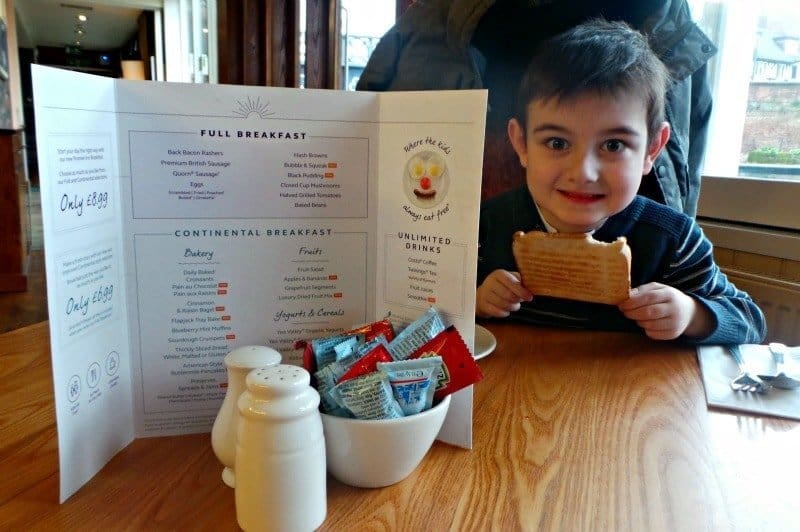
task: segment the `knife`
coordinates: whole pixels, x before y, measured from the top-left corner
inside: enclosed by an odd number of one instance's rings
[[[775,362],[776,368],[776,375],[758,375],[765,382],[776,388],[787,389],[795,389],[800,387],[800,377],[788,375],[785,371],[787,348],[783,344],[775,343],[770,343],[768,346]]]

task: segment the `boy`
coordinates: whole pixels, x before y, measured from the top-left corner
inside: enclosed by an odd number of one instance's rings
[[[649,337],[661,340],[683,339],[695,343],[761,343],[767,331],[763,314],[749,296],[730,283],[713,261],[712,247],[692,218],[636,194],[642,179],[671,135],[669,125],[664,119],[664,96],[670,76],[642,35],[621,22],[592,20],[550,39],[537,50],[521,83],[517,117],[509,121],[507,135],[526,173],[527,186],[487,200],[481,208],[476,316],[501,318],[508,316],[538,324],[614,330],[643,330]],[[521,284],[512,252],[512,235],[518,231],[590,232],[596,240],[610,242],[624,235],[632,251],[630,299],[614,306],[535,296]]]

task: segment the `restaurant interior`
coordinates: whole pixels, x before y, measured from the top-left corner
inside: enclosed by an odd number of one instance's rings
[[[728,375],[742,376],[723,345],[702,349],[680,342],[657,342],[637,334],[530,328],[507,321],[477,320],[493,344],[479,364],[483,380],[474,385],[470,426],[471,450],[435,441],[418,467],[405,479],[384,488],[360,488],[327,476],[327,512],[318,530],[799,530],[793,482],[800,474],[800,391],[732,392]],[[235,491],[220,480],[221,466],[208,433],[139,438],[121,448],[99,473],[63,503],[59,501],[59,451],[51,360],[43,229],[30,66],[37,64],[125,79],[340,90],[349,81],[341,66],[341,24],[337,0],[303,0],[305,27],[300,27],[299,2],[257,0],[0,0],[8,74],[0,83],[5,95],[0,135],[0,405],[0,530],[120,529],[133,530],[240,530]],[[800,346],[800,259],[738,249],[735,236],[727,237],[718,220],[709,219],[710,234],[722,234],[714,253],[718,265],[763,307],[771,330],[763,345],[744,350],[769,360],[768,342]],[[523,182],[506,141],[486,137],[486,150],[496,159],[495,171],[510,183]],[[81,428],[89,438],[104,431],[103,419]],[[416,0],[395,0],[395,12],[402,15]],[[800,364],[800,349],[788,357]],[[185,44],[169,40],[180,32]]]

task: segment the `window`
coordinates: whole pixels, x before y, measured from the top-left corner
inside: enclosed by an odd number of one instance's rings
[[[369,57],[380,39],[395,22],[396,0],[342,0],[342,38],[343,88],[347,90],[355,90],[356,85]]]
[[[800,4],[794,0],[727,0],[720,1],[690,0],[689,4],[696,21],[720,49],[709,65],[714,104],[705,159],[699,216],[736,221],[765,226],[800,230],[800,217],[796,213],[800,198]]]
[[[166,75],[162,71],[158,79],[180,82],[218,83],[217,24],[217,0],[163,0],[163,42],[156,40],[157,56],[164,56],[166,64]],[[161,34],[162,20],[157,11],[156,22],[156,33]],[[156,64],[161,65],[164,61],[157,59]],[[139,0],[139,4],[148,3],[144,0]],[[160,70],[164,67],[157,66]]]

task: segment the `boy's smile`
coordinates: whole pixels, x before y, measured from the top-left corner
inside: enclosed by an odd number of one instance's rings
[[[528,188],[547,223],[562,232],[588,232],[599,228],[608,217],[619,212],[629,205],[637,193],[643,175],[649,172],[657,155],[669,137],[669,126],[665,123],[648,144],[646,104],[641,99],[589,93],[568,99],[535,100],[528,105],[527,135],[517,120],[509,121],[509,136],[522,165],[526,167],[526,177]]]

